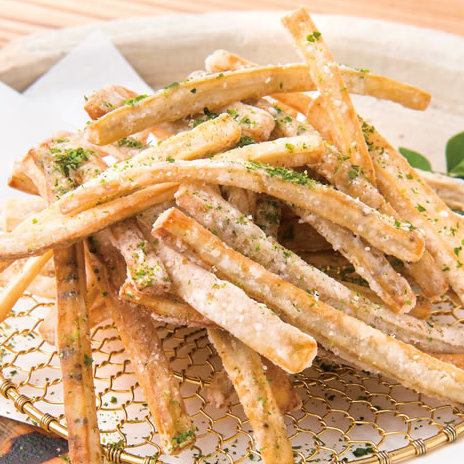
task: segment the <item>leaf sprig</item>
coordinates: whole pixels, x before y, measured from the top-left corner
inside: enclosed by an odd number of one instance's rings
[[[445,151],[446,157],[447,175],[454,177],[464,178],[464,132],[460,132],[450,138],[447,142]],[[430,161],[422,154],[416,151],[404,147],[400,147],[399,150],[402,155],[406,158],[411,166],[426,171],[432,171],[432,167]]]

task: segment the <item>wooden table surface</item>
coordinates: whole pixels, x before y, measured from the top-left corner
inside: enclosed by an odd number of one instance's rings
[[[49,29],[82,25],[97,21],[134,16],[156,15],[180,12],[187,13],[196,13],[226,10],[242,10],[288,9],[292,3],[287,0],[256,0],[252,1],[238,0],[56,0],[0,0],[0,46],[24,35]],[[313,0],[294,2],[295,7],[303,3],[316,12],[353,15],[392,20],[464,35],[464,0]],[[66,449],[66,441],[49,436],[31,426],[23,424],[4,418],[0,418],[0,464],[32,464],[65,462],[59,457]]]
[[[285,0],[112,0],[0,0],[0,46],[21,36],[46,29],[81,25],[97,21],[134,16],[146,16],[179,12],[192,13],[227,10],[242,10],[288,9],[293,5],[305,4],[314,12],[355,15],[397,21],[426,27],[439,29],[459,34],[464,34],[464,0],[298,0],[293,2]]]

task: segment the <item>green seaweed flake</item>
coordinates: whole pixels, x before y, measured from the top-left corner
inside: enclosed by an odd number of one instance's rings
[[[58,150],[55,152],[54,161],[56,166],[63,175],[69,177],[71,171],[75,171],[86,161],[94,154],[91,150],[87,150],[81,147],[71,148],[63,150]]]
[[[253,161],[246,161],[245,166],[250,170],[260,170],[265,171],[268,176],[273,177],[277,177],[285,181],[290,183],[312,187],[318,182],[311,178],[304,172],[299,172],[285,168],[281,167],[277,167]]]

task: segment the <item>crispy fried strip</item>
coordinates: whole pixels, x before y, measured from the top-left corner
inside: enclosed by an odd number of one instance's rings
[[[138,381],[141,386],[155,422],[157,431],[160,435],[161,447],[165,454],[176,454],[182,449],[191,445],[195,439],[195,430],[191,420],[187,414],[178,383],[173,375],[167,358],[164,352],[153,321],[149,313],[143,310],[123,303],[112,297],[110,303],[111,313],[125,348],[136,372]]]
[[[161,153],[148,160],[144,155],[142,164],[138,157],[134,157],[130,162],[126,162],[118,167],[112,167],[81,188],[64,198],[60,202],[61,211],[65,213],[71,213],[88,208],[113,196],[131,192],[144,183],[146,185],[150,180],[147,176],[157,163],[166,160],[170,161],[196,158],[196,156],[186,156],[181,152],[177,152],[175,156],[164,157]],[[285,138],[270,142],[265,142],[258,144],[254,144],[228,151],[216,157],[218,161],[246,160],[274,165],[291,167],[304,165],[312,161],[318,160],[323,152],[324,147],[320,136],[309,136]],[[134,176],[138,173],[144,173],[144,177],[140,183]],[[96,198],[95,194],[101,194],[101,198]]]
[[[262,358],[262,362],[265,370],[265,374],[270,385],[274,397],[281,412],[285,413],[300,409],[302,404],[302,401],[292,383],[291,377],[279,367],[270,362],[266,358]]]
[[[464,237],[464,226],[461,218],[451,211],[430,186],[425,183],[417,174],[404,157],[400,154],[377,132],[374,127],[364,123],[363,127],[379,181],[379,189],[385,197],[401,215],[424,232],[427,247],[436,262],[447,275],[452,288],[463,302],[464,300],[464,253],[462,249]]]
[[[35,163],[31,151],[28,151],[21,160],[15,161],[13,168],[8,181],[9,186],[18,190],[34,195],[40,195],[44,198],[47,192],[42,172]]]
[[[359,275],[367,281],[370,287],[381,299],[385,304],[395,312],[404,313],[411,311],[416,303],[416,297],[407,280],[395,271],[383,254],[376,249],[369,246],[362,238],[358,237],[347,229],[334,224],[313,214],[309,214],[296,210],[300,214],[303,221],[307,222],[332,244],[334,250],[340,253],[351,262]]]
[[[140,292],[150,295],[166,293],[170,288],[170,281],[163,264],[156,254],[151,243],[145,239],[143,234],[134,218],[130,218],[111,227],[113,245],[120,251],[126,263],[128,278],[134,287]]]
[[[321,137],[316,134],[309,134],[300,136],[279,138],[277,140],[248,145],[243,147],[230,150],[221,155],[217,155],[214,159],[225,160],[251,160],[276,166],[293,167],[297,167],[318,162],[325,151],[325,146]]]
[[[86,100],[84,107],[85,110],[91,119],[95,120],[103,116],[117,107],[121,106],[123,102],[137,96],[137,93],[123,86],[117,85],[109,85],[92,93]]]
[[[348,156],[352,165],[358,166],[359,170],[375,186],[375,173],[357,115],[346,87],[342,75],[322,37],[305,8],[301,8],[284,16],[281,21],[293,37],[296,48],[303,56],[308,66],[308,72],[321,95],[324,108],[331,123],[330,128],[333,142],[343,155]]]
[[[240,102],[235,102],[220,111],[224,111],[233,117],[235,121],[239,124],[242,130],[242,137],[248,137],[257,142],[267,141],[275,125],[274,120],[267,112],[253,106]]]
[[[174,207],[160,216],[154,226],[154,231],[159,235],[170,234],[174,237],[180,239],[220,274],[235,282],[252,295],[277,310],[284,319],[316,337],[318,342],[338,355],[374,372],[380,371],[384,374],[399,381],[405,386],[435,397],[442,398],[457,402],[464,402],[464,393],[462,386],[464,379],[464,371],[429,356],[410,345],[397,340],[340,311],[322,302],[267,270],[262,266],[228,247],[209,231]]]
[[[84,260],[82,244],[77,244],[67,249],[61,250],[54,250],[54,257],[57,287],[58,329],[58,348],[62,373],[65,415],[68,429],[68,439],[70,459],[74,463],[98,463],[103,462],[96,412],[96,401],[93,382],[92,367],[92,355],[89,332],[88,313],[84,298],[85,290]]]
[[[10,234],[0,234],[0,253],[1,259],[16,259],[36,255],[44,252],[51,247],[56,248],[65,247],[112,224],[138,213],[156,204],[172,199],[173,195],[177,188],[177,183],[171,183],[169,187],[165,184],[151,186],[138,191],[127,197],[120,198],[110,202],[95,207],[72,216],[62,214],[57,204],[53,204],[35,216],[36,220],[33,225],[28,220],[24,222]]]
[[[40,256],[29,258],[20,273],[16,275],[14,279],[10,280],[0,295],[0,322],[4,320],[9,314],[18,300],[19,300],[32,282],[52,256],[53,252],[49,250]]]
[[[432,301],[437,300],[447,292],[449,288],[449,283],[445,273],[441,271],[436,262],[428,250],[426,249],[420,260],[415,263],[404,263],[404,274],[408,275],[418,284],[423,295]]]
[[[100,444],[100,435],[98,427],[92,365],[92,351],[90,338],[89,311],[87,298],[86,269],[83,243],[77,243],[67,248],[53,250],[56,284],[57,328],[57,343],[62,375],[64,407],[68,431],[69,456],[73,463],[103,463],[103,456]],[[88,152],[74,160],[77,165],[66,170],[58,167],[57,161],[67,148],[75,149],[76,147],[70,136],[62,139],[51,139],[30,150],[31,157],[41,170],[42,179],[37,173],[37,179],[42,182],[47,191],[41,191],[41,195],[50,203],[61,194],[73,188],[78,180],[83,181],[93,174],[95,168],[94,153]]]
[[[203,316],[197,311],[189,305],[176,299],[170,295],[168,296],[148,295],[138,292],[129,282],[125,282],[120,288],[119,293],[120,298],[131,303],[135,303],[151,310],[153,318],[166,322],[193,327],[205,327],[214,325],[211,321]]]
[[[276,238],[277,236],[281,220],[281,205],[279,201],[266,195],[261,195],[257,198],[255,215],[256,219],[256,224],[264,231],[266,235]]]
[[[175,121],[196,113],[201,113],[206,106],[209,110],[215,111],[231,103],[249,98],[262,96],[279,90],[288,91],[295,91],[304,90],[311,85],[310,79],[302,72],[305,68],[299,65],[280,66],[272,66],[234,72],[222,75],[208,75],[182,82],[178,85],[163,89],[150,96],[135,103],[118,108],[90,124],[87,128],[89,140],[100,145],[109,143],[163,122]]]
[[[432,307],[431,306],[430,300],[422,297],[417,297],[416,304],[408,314],[419,319],[428,319],[430,316]],[[343,285],[360,294],[371,301],[379,305],[384,304],[377,294],[369,288],[365,286],[346,281],[343,281]]]
[[[416,306],[411,310],[410,315],[411,315],[419,319],[426,320],[430,318],[432,311],[432,304],[429,299],[422,296],[418,296],[416,300]]]
[[[215,347],[232,382],[239,397],[241,403],[253,429],[257,447],[260,452],[265,464],[294,464],[293,453],[284,422],[269,384],[264,373],[260,358],[255,352],[243,343],[226,332],[219,329],[208,329],[208,337]]]
[[[222,408],[230,405],[231,400],[235,390],[225,370],[223,369],[219,371],[214,373],[210,382],[207,388],[207,399],[210,404],[217,408]]]
[[[280,368],[271,363],[265,358],[261,358],[263,365],[265,374],[270,386],[278,407],[281,413],[287,413],[301,408],[302,402],[295,388],[293,387],[290,376]],[[209,402],[214,406],[218,408],[222,408],[229,405],[234,392],[234,388],[225,371],[222,370],[215,373],[207,389],[207,397]]]
[[[259,304],[250,298],[240,289],[229,282],[221,280],[209,272],[195,264],[191,263],[187,259],[165,244],[160,244],[158,252],[168,271],[179,296],[207,318],[228,331],[253,349],[290,373],[300,372],[310,365],[316,353],[316,345],[313,339],[290,325],[283,322],[267,307]],[[278,347],[269,338],[269,333],[274,333],[279,340]]]
[[[105,183],[105,189],[118,188],[120,173],[128,170],[150,166],[158,161],[173,160],[177,159],[188,160],[199,158],[226,150],[238,142],[241,134],[240,127],[229,114],[222,114],[216,118],[205,122],[190,131],[179,133],[162,142],[157,146],[146,149],[130,159],[116,163],[105,171],[104,175],[96,177],[90,184]],[[62,212],[67,213],[83,210],[87,204],[84,198],[88,196],[77,191],[77,196],[83,196],[81,204],[77,203],[71,198],[63,199],[59,203]],[[90,202],[95,204],[95,198]]]
[[[3,222],[2,228],[4,232],[10,232],[25,219],[29,217],[31,221],[34,214],[46,208],[47,204],[42,198],[30,196],[23,198],[9,198],[4,201],[2,210]]]
[[[416,169],[417,174],[430,186],[434,189],[437,194],[450,208],[455,210],[464,211],[464,181],[459,178],[455,178],[434,172],[428,172]]]
[[[202,111],[206,107],[213,111],[234,102],[250,98],[256,98],[278,92],[294,92],[308,90],[314,90],[315,86],[307,72],[307,67],[299,64],[280,66],[269,66],[205,76],[188,80],[161,90],[150,96],[116,109],[90,124],[87,129],[90,142],[102,145],[109,143],[166,121],[175,121]],[[386,85],[394,82],[384,77],[372,79],[378,85],[359,85],[363,82],[359,77],[367,74],[347,68],[340,71],[348,77],[346,84],[349,90],[383,96],[389,93],[384,91]],[[403,84],[404,93],[400,91],[396,95],[392,91],[388,95],[407,103],[410,90],[414,95],[418,90]],[[423,101],[415,103],[416,107],[422,108],[428,104],[427,94]]]
[[[124,346],[127,351],[136,374],[137,379],[142,388],[144,395],[154,419],[157,431],[160,435],[161,447],[164,453],[171,454],[176,454],[183,448],[188,447],[195,441],[195,430],[191,420],[186,411],[179,385],[173,374],[167,357],[163,349],[161,341],[158,336],[156,325],[148,312],[131,304],[119,301],[114,283],[122,279],[120,261],[114,257],[114,252],[105,239],[105,234],[101,234],[94,237],[97,253],[108,264],[104,265],[96,255],[90,254],[93,265],[99,270],[101,290],[107,292],[109,296],[106,302]],[[111,265],[111,277],[108,269]]]
[[[178,205],[206,227],[214,232],[229,245],[261,264],[267,269],[306,291],[317,291],[321,300],[350,315],[355,317],[380,330],[393,335],[408,343],[412,343],[428,351],[441,352],[464,352],[464,332],[459,328],[426,323],[408,315],[397,314],[386,308],[376,305],[342,285],[341,283],[306,263],[298,256],[281,246],[271,238],[267,237],[261,229],[246,218],[210,188],[195,184],[181,186],[176,196]],[[335,264],[331,253],[330,263]]]
[[[464,369],[464,355],[462,354],[448,353],[428,353],[432,356],[444,362],[449,363],[450,363],[461,369]]]
[[[351,230],[382,251],[403,260],[414,262],[421,258],[424,248],[424,244],[421,238],[409,230],[411,226],[384,215],[334,188],[319,183],[301,173],[248,161],[197,160],[191,161],[159,162],[152,165],[125,169],[111,184],[103,182],[97,176],[97,182],[91,181],[79,187],[68,196],[70,203],[83,204],[83,197],[94,201],[116,194],[126,193],[148,185],[174,180],[179,181],[198,180],[243,188],[259,193],[265,193],[313,213]]]
[[[418,110],[425,110],[430,102],[431,97],[429,93],[412,85],[397,81],[391,78],[371,73],[366,70],[358,70],[344,66],[338,65],[341,74],[349,92],[365,95],[369,95],[377,98],[390,100],[400,104],[406,107]],[[217,50],[206,58],[205,63],[205,68],[210,72],[217,73],[240,69],[246,67],[253,67],[257,66],[253,63],[225,50]],[[296,101],[300,98],[295,94],[278,94],[278,96],[287,95],[293,97]],[[308,90],[314,90],[314,86]]]

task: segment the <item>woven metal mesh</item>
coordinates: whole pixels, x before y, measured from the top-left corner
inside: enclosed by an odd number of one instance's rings
[[[427,398],[386,379],[335,363],[332,359],[320,357],[312,368],[294,377],[294,383],[303,401],[303,408],[285,417],[295,454],[295,462],[345,462],[372,456],[368,462],[393,462],[396,458],[387,452],[400,449],[409,450],[409,455],[420,455],[427,451],[427,443],[433,437],[445,437],[441,442],[449,441],[464,429],[464,412],[442,402]],[[254,447],[250,426],[237,399],[228,408],[217,409],[208,404],[205,391],[212,374],[221,368],[220,361],[208,341],[204,330],[174,327],[166,325],[160,326],[160,334],[177,376],[182,383],[182,393],[188,409],[199,431],[196,446],[177,457],[161,456],[154,424],[115,329],[108,322],[92,330],[92,337],[99,420],[103,443],[111,448],[111,456],[118,462],[149,463],[148,457],[158,457],[161,462],[193,462],[210,463],[257,462],[260,458]],[[41,413],[47,413],[64,423],[59,360],[55,349],[41,338],[38,328],[51,305],[28,295],[16,307],[13,314],[0,327],[0,372],[15,385],[17,394],[26,396]],[[461,308],[446,301],[436,305],[433,317],[455,324],[463,324]],[[40,423],[52,420],[47,415]],[[14,403],[21,407],[22,397]]]

